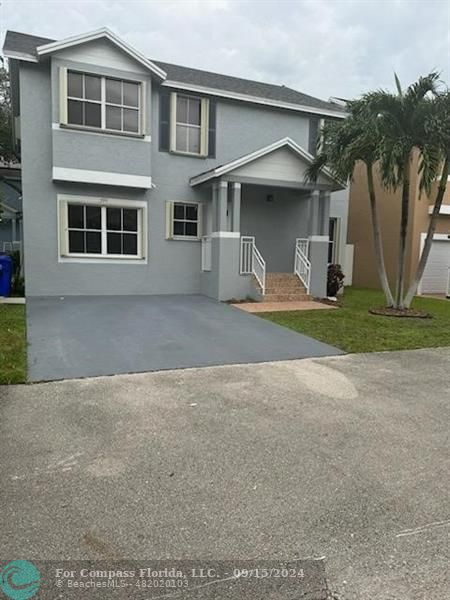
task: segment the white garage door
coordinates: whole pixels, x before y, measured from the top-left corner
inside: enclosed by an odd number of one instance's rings
[[[447,292],[448,274],[448,270],[450,266],[450,240],[434,240],[431,249],[422,280],[421,293],[437,293],[442,294]]]

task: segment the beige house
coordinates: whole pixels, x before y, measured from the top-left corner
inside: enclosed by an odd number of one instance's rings
[[[359,164],[355,171],[350,193],[348,228],[348,243],[354,246],[353,285],[374,288],[380,288],[376,268],[365,165]],[[418,290],[419,294],[449,294],[450,252],[450,181],[449,181],[441,210],[426,269]],[[419,181],[416,167],[411,181],[410,223],[407,244],[406,283],[408,284],[414,275],[424,242],[436,193],[438,182],[433,186],[432,195],[419,194]],[[399,233],[401,202],[401,190],[394,192],[381,187],[379,177],[375,177],[377,199],[379,207],[386,266],[390,283],[394,285],[396,277],[399,240]]]

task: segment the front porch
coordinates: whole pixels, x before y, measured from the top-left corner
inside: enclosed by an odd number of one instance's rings
[[[205,234],[202,240],[201,290],[205,295],[221,300],[250,298],[264,302],[303,301],[312,297],[325,298],[329,242],[328,233],[331,191],[338,188],[336,182],[325,175],[313,186],[304,182],[305,168],[312,157],[292,141],[282,140],[276,144],[192,179],[190,185],[208,187],[211,191],[211,201],[205,205]]]

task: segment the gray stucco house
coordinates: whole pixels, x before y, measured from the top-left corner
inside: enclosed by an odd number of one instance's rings
[[[304,183],[304,170],[312,159],[321,119],[345,117],[342,108],[283,86],[266,84],[150,60],[105,28],[59,41],[8,31],[3,50],[9,61],[12,85],[15,138],[21,147],[26,288],[28,296],[148,294],[204,294],[215,299],[275,297],[273,273],[289,273],[311,296],[325,297],[327,262],[345,263],[347,212],[347,191],[325,171],[315,186]]]

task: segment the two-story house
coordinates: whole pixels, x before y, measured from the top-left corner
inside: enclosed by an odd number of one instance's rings
[[[340,107],[279,85],[271,85],[150,60],[107,29],[56,41],[8,31],[3,50],[9,61],[12,86],[15,137],[22,151],[24,243],[27,296],[178,294],[200,293],[219,300],[250,297],[261,298],[268,291],[266,281],[271,273],[290,273],[312,297],[325,297],[327,263],[345,263],[347,208],[347,190],[326,171],[315,185],[304,183],[304,171],[311,160],[321,119],[346,117]]]

